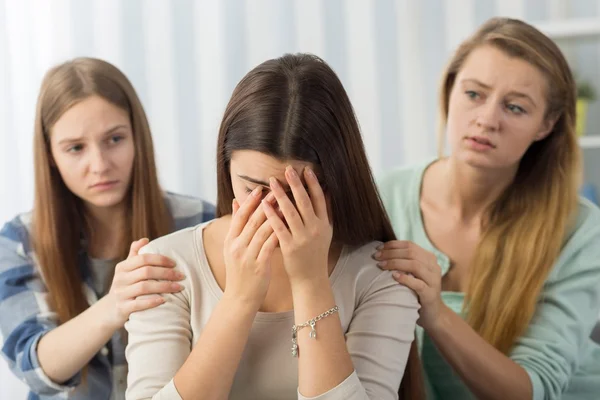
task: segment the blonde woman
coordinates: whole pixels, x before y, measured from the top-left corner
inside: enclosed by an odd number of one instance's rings
[[[182,290],[172,260],[156,255],[137,255],[137,251],[151,239],[212,218],[215,207],[197,199],[163,192],[159,187],[149,126],[142,106],[130,82],[115,66],[97,59],[81,58],[57,66],[49,71],[44,78],[38,100],[34,135],[35,195],[33,212],[16,216],[0,230],[0,330],[3,340],[2,353],[14,373],[30,387],[30,399],[124,399],[127,368],[124,355],[126,337],[120,333],[130,313],[163,304],[160,294]]]
[[[578,196],[580,152],[575,134],[575,83],[565,59],[554,42],[532,27],[518,20],[498,18],[489,21],[459,47],[445,72],[441,90],[441,111],[451,155],[418,166],[394,171],[381,181],[382,196],[398,237],[407,241],[390,241],[375,255],[383,269],[395,271],[397,281],[417,291],[422,305],[419,324],[425,330],[420,343],[422,360],[429,385],[429,398],[450,399],[598,399],[600,395],[600,347],[589,338],[600,311],[600,210]]]

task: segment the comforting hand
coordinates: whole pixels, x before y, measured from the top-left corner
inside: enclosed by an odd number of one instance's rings
[[[233,206],[232,219],[229,230],[224,242],[224,257],[226,269],[226,287],[224,296],[235,301],[241,301],[258,309],[264,300],[269,286],[271,273],[270,266],[271,258],[278,242],[277,238],[260,205],[262,187],[257,187],[241,206],[234,199]]]
[[[107,294],[108,300],[114,303],[114,314],[108,316],[116,329],[122,327],[128,319],[131,313],[155,307],[165,302],[159,294],[178,292],[182,290],[182,286],[172,281],[178,281],[184,278],[183,274],[173,269],[175,263],[170,259],[161,255],[153,254],[138,255],[139,250],[148,243],[148,239],[144,238],[132,243],[129,254],[127,259],[117,264],[115,268],[115,272],[109,293]]]
[[[289,199],[279,182],[273,177],[270,181],[270,187],[286,223],[281,218],[267,199],[263,200],[263,209],[278,238],[283,258],[284,266],[292,285],[316,279],[328,278],[328,255],[333,233],[333,229],[328,216],[327,205],[323,191],[314,173],[306,167],[303,173],[308,187],[308,194],[300,178],[292,167],[287,167],[285,177],[291,189],[296,205]]]
[[[400,283],[415,291],[419,297],[421,306],[418,324],[427,330],[435,325],[443,307],[443,303],[441,299],[441,269],[434,254],[409,241],[394,240],[386,243],[378,248],[378,252],[373,255],[381,269],[393,270],[393,277]]]

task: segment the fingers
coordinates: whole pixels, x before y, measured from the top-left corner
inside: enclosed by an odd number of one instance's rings
[[[172,268],[157,267],[149,266],[145,266],[137,269],[131,272],[130,284],[146,280],[178,281],[184,279],[184,274]]]
[[[239,235],[240,244],[245,247],[250,245],[249,244],[267,219],[267,218],[262,207],[258,207],[254,212],[247,222],[241,233]]]
[[[232,217],[235,217],[237,211],[239,210],[240,206],[237,200],[238,199],[233,199],[232,204]]]
[[[268,239],[264,243],[260,252],[256,260],[260,263],[266,263],[271,257],[279,242],[276,233],[272,232]]]
[[[262,206],[265,214],[267,218],[270,225],[278,238],[279,242],[288,242],[292,240],[292,236],[290,232],[283,221],[274,209],[272,205],[267,201],[263,199]]]
[[[158,295],[153,295],[149,296],[145,296],[140,298],[130,300],[125,303],[122,307],[123,312],[127,315],[130,315],[131,313],[145,310],[153,308],[165,302],[165,300],[162,296]]]
[[[378,262],[377,264],[381,269],[386,270],[399,271],[405,273],[416,274],[421,275],[423,270],[425,269],[423,265],[419,262],[414,260],[400,259],[391,259],[393,260]]]
[[[286,221],[292,233],[299,232],[303,228],[304,224],[298,211],[286,194],[281,185],[273,176],[270,180],[270,187],[274,195]]]
[[[132,242],[129,253],[127,258],[132,257],[137,255],[140,249],[149,243],[149,239],[145,238],[143,238],[136,241]]]
[[[181,284],[172,282],[158,281],[146,280],[128,286],[122,290],[121,297],[128,299],[134,299],[140,296],[155,294],[170,293],[177,293],[184,289]]]
[[[432,253],[409,241],[405,241],[393,240],[395,241],[390,241],[378,247],[378,251],[372,256],[379,261],[385,261],[395,259],[411,259],[419,261],[429,268],[434,265],[437,266],[437,257]]]
[[[374,254],[375,259],[382,262],[397,259],[413,260],[417,261],[421,263],[425,266],[429,266],[431,263],[431,259],[425,251],[421,252],[408,248],[404,249],[387,249],[381,250]]]
[[[313,170],[308,167],[304,169],[304,175],[314,210],[317,217],[322,220],[329,220],[327,206],[325,196],[321,186]]]
[[[300,178],[294,168],[290,166],[286,167],[285,176],[290,187],[296,204],[296,207],[300,214],[305,225],[309,221],[313,220],[316,216],[311,199],[308,194]]]
[[[436,277],[441,274],[441,270],[435,271],[432,270],[422,263],[414,260],[395,259],[393,260],[381,262],[377,264],[381,269],[395,271],[406,274],[411,274],[417,278],[423,280],[428,284],[435,285]]]
[[[394,272],[392,275],[395,280],[399,283],[411,289],[416,292],[420,298],[423,293],[429,286],[422,280],[410,275],[397,272]]]
[[[274,232],[269,221],[268,221],[265,216],[265,220],[261,226],[257,231],[252,238],[248,247],[248,256],[256,260],[258,256],[265,243]],[[264,215],[264,212],[261,213]]]
[[[242,205],[241,204],[232,219],[227,237],[232,238],[238,237],[243,230],[247,223],[249,219],[252,215],[260,203],[262,190],[262,186],[257,186],[247,198]]]
[[[162,255],[156,254],[144,254],[142,255],[137,255],[122,262],[117,265],[117,271],[128,272],[132,271],[139,268],[146,266],[151,266],[168,268],[172,268],[176,265],[174,261],[169,258]]]

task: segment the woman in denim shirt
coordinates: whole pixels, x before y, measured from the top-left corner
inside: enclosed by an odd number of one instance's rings
[[[214,218],[214,207],[200,200],[161,191],[157,178],[151,134],[144,110],[130,82],[115,66],[97,59],[79,58],[51,69],[44,78],[38,100],[35,122],[34,152],[35,174],[35,195],[33,212],[16,216],[0,230],[0,336],[3,342],[2,353],[14,373],[30,387],[29,399],[124,399],[127,368],[124,353],[126,342],[123,327],[131,312],[154,307],[162,303],[161,293],[177,292],[182,288],[175,282],[183,278],[173,270],[174,263],[166,257],[136,254],[148,240]]]

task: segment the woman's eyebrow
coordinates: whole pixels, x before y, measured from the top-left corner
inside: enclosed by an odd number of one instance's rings
[[[238,177],[242,179],[258,185],[269,187],[270,185],[269,183],[264,181],[258,180],[248,176],[238,174]]]
[[[270,184],[268,182],[259,180],[245,175],[237,174],[238,177],[246,181],[268,188],[270,188]],[[280,183],[286,192],[291,193],[291,189],[287,183],[284,183],[280,182]],[[308,191],[308,187],[304,181],[303,184],[304,188]]]

